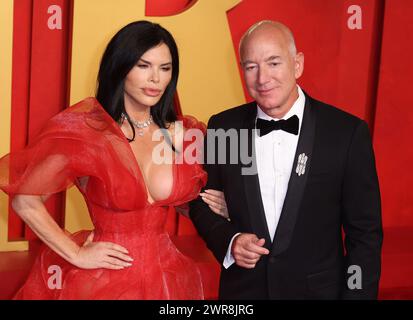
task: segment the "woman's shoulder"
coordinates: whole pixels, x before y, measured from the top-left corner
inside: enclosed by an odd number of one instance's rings
[[[98,119],[102,121],[105,120],[104,114],[105,112],[103,108],[95,97],[88,97],[70,106],[59,113],[57,115],[50,119],[50,122],[60,122],[64,121],[73,125],[80,124],[84,124],[84,119]]]
[[[50,119],[46,124],[42,131],[40,132],[39,137],[50,136],[54,136],[80,138],[86,134],[89,134],[97,131],[100,132],[110,127],[113,121],[96,99],[97,98],[89,97],[65,109]]]

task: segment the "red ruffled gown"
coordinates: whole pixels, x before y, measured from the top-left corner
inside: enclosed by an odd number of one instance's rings
[[[41,251],[30,273],[26,282],[16,295],[15,299],[203,299],[203,292],[200,273],[193,261],[179,252],[164,229],[167,217],[168,207],[181,205],[197,197],[200,190],[206,183],[206,173],[199,164],[180,163],[173,161],[173,187],[170,196],[165,200],[149,203],[143,177],[129,143],[116,123],[105,111],[94,98],[88,98],[53,117],[42,132],[30,146],[23,151],[7,155],[0,160],[0,188],[9,194],[27,194],[44,195],[59,192],[74,184],[79,188],[85,198],[95,229],[94,241],[109,241],[124,246],[134,260],[131,266],[121,270],[97,269],[81,269],[71,264],[59,256],[46,246]],[[61,289],[55,288],[49,289],[48,282],[51,276],[47,271],[57,265],[62,271]],[[182,117],[183,125],[187,128],[205,129],[203,124],[190,117]],[[70,236],[81,246],[91,231],[82,231]],[[81,188],[79,177],[89,177],[85,188]],[[184,142],[184,150],[189,144]]]

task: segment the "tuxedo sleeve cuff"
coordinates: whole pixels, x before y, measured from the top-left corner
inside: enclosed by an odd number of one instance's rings
[[[231,252],[232,244],[234,240],[240,233],[236,233],[232,238],[228,247],[226,256],[225,257],[223,263],[224,268],[227,269],[235,262],[234,257],[233,257]]]

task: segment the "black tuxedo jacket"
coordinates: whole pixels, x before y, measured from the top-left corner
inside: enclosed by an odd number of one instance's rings
[[[258,175],[243,175],[241,170],[251,165],[246,162],[245,155],[234,162],[235,146],[229,147],[230,139],[226,140],[226,148],[222,148],[209,130],[205,140],[205,169],[208,174],[207,188],[224,191],[230,218],[230,222],[212,212],[200,197],[190,204],[190,216],[197,230],[222,266],[231,239],[237,232],[252,233],[266,240],[265,247],[270,250],[269,256],[262,256],[254,269],[245,269],[234,264],[227,269],[221,268],[219,299],[376,299],[381,268],[382,225],[379,187],[370,135],[366,123],[358,118],[333,107],[317,101],[307,95],[301,130],[287,193],[278,226],[272,243],[267,226],[259,186]],[[256,103],[249,103],[212,116],[208,124],[208,129],[235,130],[239,133],[244,129],[254,129],[256,116]],[[355,274],[351,266],[359,266],[361,271],[361,289],[350,289],[348,282],[355,283]],[[301,153],[307,156],[304,172],[296,170]],[[248,150],[254,156],[253,135],[249,131]]]

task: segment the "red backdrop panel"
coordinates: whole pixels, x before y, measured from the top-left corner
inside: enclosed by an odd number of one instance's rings
[[[30,70],[31,40],[32,1],[22,0],[14,0],[13,32],[13,48],[12,79],[12,98],[11,144],[11,151],[19,150],[25,147],[27,143],[28,121],[29,110]],[[9,219],[8,238],[15,239],[21,238],[24,234],[24,225],[22,221],[12,209],[9,204]]]
[[[36,135],[48,119],[67,107],[68,63],[69,26],[70,4],[70,0],[37,0],[33,2],[31,61],[30,96],[29,123],[29,140]],[[47,202],[47,206],[48,210],[58,223],[62,225],[62,211],[64,203],[64,192],[50,198]],[[61,18],[61,29],[49,29],[48,21],[54,13],[57,19]],[[26,228],[27,240],[34,237],[30,228]],[[52,10],[48,13],[50,6],[56,6],[61,9],[61,13]]]
[[[67,106],[68,67],[71,4],[71,0],[15,0],[14,5],[14,33],[13,66],[12,109],[12,134],[11,149],[16,150],[21,148],[34,137],[49,119]],[[49,211],[56,220],[61,224],[61,215],[64,197],[60,194],[50,198],[47,204]],[[9,238],[17,238],[23,236],[23,225],[13,212],[9,221]],[[62,20],[61,29],[49,29],[48,20],[55,13],[47,11],[52,5],[57,6],[61,9],[61,14],[57,13],[56,18]],[[30,240],[34,237],[30,229],[26,228],[26,238]]]
[[[413,194],[412,190],[413,172],[410,167],[413,151],[411,139],[413,124],[413,100],[410,92],[411,88],[411,77],[413,73],[413,65],[411,61],[411,49],[413,41],[413,26],[410,21],[413,14],[413,1],[407,0],[386,1],[382,48],[380,75],[375,126],[375,133],[374,140],[378,170],[381,188],[383,209],[384,226],[413,226],[413,206],[412,202]]]

